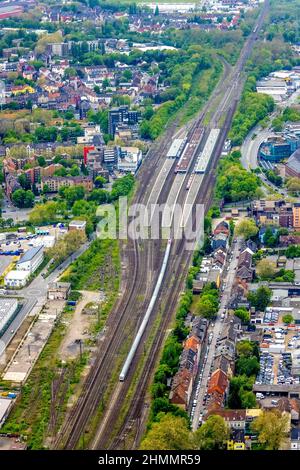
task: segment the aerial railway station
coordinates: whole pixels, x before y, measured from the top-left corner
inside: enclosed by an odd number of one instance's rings
[[[213,151],[215,147],[220,131],[220,129],[212,129],[209,135],[204,148],[199,157],[195,166],[194,172],[197,173],[205,173],[206,170],[212,156]]]
[[[184,138],[177,138],[173,140],[173,141],[170,148],[169,149],[167,154],[167,158],[179,158],[182,151],[186,142],[186,139]]]
[[[185,147],[178,163],[175,169],[175,173],[186,173],[188,169],[190,164],[204,133],[204,131],[202,127],[197,126],[193,131],[193,132],[189,140],[189,141]]]

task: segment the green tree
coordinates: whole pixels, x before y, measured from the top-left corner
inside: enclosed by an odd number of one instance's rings
[[[39,166],[43,167],[46,166],[46,160],[44,156],[39,156],[37,159]]]
[[[19,174],[18,181],[24,190],[27,190],[31,188],[31,184],[28,178],[27,178],[25,173]]]
[[[101,176],[97,176],[95,179],[94,184],[95,182],[95,187],[98,188],[103,188],[104,184],[106,184],[107,180],[103,177]]]
[[[256,398],[253,392],[251,391],[242,391],[240,395],[241,402],[241,406],[243,409],[247,409],[256,408],[257,406]]]
[[[268,227],[265,232],[263,239],[264,245],[268,247],[275,247],[278,243],[278,238],[275,233],[275,235],[274,236],[272,229],[269,227]]]
[[[34,195],[32,191],[30,190],[26,190],[20,189],[15,191],[14,191],[12,195],[12,200],[15,205],[20,208],[29,208],[33,206],[34,200]]]
[[[283,323],[288,324],[286,325],[290,324],[293,324],[294,322],[294,318],[291,314],[287,314],[283,316],[282,319]]]
[[[229,407],[233,409],[238,409],[242,408],[243,403],[242,402],[242,396],[245,391],[252,392],[252,388],[254,381],[254,377],[248,377],[245,375],[235,375],[230,381],[230,385],[228,403]]]
[[[272,262],[267,259],[261,259],[263,260],[259,261],[256,267],[256,272],[258,276],[262,279],[267,280],[274,278],[276,272],[276,268],[275,263]]]
[[[52,223],[56,222],[57,218],[57,216],[58,204],[53,201],[49,201],[44,204],[37,204],[32,210],[29,215],[29,221],[34,225],[40,225],[48,223]]]
[[[272,296],[272,292],[268,287],[264,286],[260,286],[257,290],[256,292],[250,292],[248,295],[248,299],[253,307],[257,310],[261,311],[265,311],[266,308],[269,304]]]
[[[259,358],[259,354],[257,351],[257,347],[256,343],[252,342],[248,340],[242,340],[238,342],[236,346],[236,352],[238,356],[243,356],[248,357],[253,355]]]
[[[243,374],[248,376],[257,375],[259,371],[260,367],[259,363],[256,357],[254,356],[247,357],[243,356],[240,356],[236,362],[236,370],[239,375],[243,375]]]
[[[195,448],[201,450],[221,450],[225,448],[226,442],[229,438],[229,429],[224,419],[217,415],[211,415],[206,421],[193,435],[193,439]]]
[[[255,221],[252,219],[243,219],[236,225],[235,230],[235,232],[237,236],[241,236],[242,237],[246,240],[250,238],[255,237],[258,232],[258,228],[256,225]]]
[[[170,414],[163,414],[159,422],[153,424],[151,428],[142,442],[140,448],[143,450],[185,450],[193,448],[190,441],[190,433],[185,419],[180,417],[176,417]]]
[[[250,319],[250,315],[249,311],[245,308],[240,308],[236,310],[235,310],[234,314],[239,318],[241,319],[242,323],[249,323]]]
[[[81,185],[77,185],[79,186],[64,187],[60,188],[59,193],[60,196],[67,201],[68,206],[71,207],[74,203],[76,201],[84,198],[85,194],[85,188]]]
[[[216,315],[217,309],[212,299],[205,297],[207,296],[202,296],[199,301],[197,305],[197,314],[202,316],[202,317],[211,319],[212,318]]]
[[[279,450],[286,440],[288,435],[289,427],[289,419],[288,414],[281,414],[279,410],[273,410],[269,411],[263,411],[253,422],[251,426],[252,430],[258,434],[258,440],[265,450]]]

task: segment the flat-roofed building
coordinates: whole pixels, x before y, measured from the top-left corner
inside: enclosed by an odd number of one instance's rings
[[[15,268],[19,271],[28,271],[30,274],[34,272],[40,265],[43,261],[44,258],[43,245],[39,245],[41,246],[34,247],[28,250],[21,258],[17,263]]]
[[[135,173],[137,170],[142,160],[142,154],[141,150],[136,147],[121,147],[119,152],[118,159],[118,170],[124,172],[130,172]]]
[[[5,331],[13,319],[15,314],[16,314],[18,305],[17,299],[13,298],[1,298],[0,301],[0,335],[2,335]]]
[[[300,203],[295,203],[293,207],[293,228],[298,229],[300,229]]]
[[[69,227],[69,231],[70,231],[74,230],[85,231],[86,225],[86,221],[84,220],[74,220],[70,222]]]
[[[4,423],[7,418],[12,407],[14,402],[11,398],[1,397],[0,400],[0,428],[2,427]]]
[[[48,289],[47,298],[50,300],[66,300],[71,290],[71,284],[66,282],[53,282],[49,284]]]
[[[28,271],[12,270],[5,276],[4,281],[5,287],[10,288],[20,288],[24,287],[27,283],[30,276],[30,272]]]

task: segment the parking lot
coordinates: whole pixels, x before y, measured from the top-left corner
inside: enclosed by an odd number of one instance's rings
[[[66,228],[62,226],[48,226],[39,228],[39,233],[20,232],[21,233],[13,232],[2,233],[2,238],[0,241],[0,277],[10,264],[10,263],[17,260],[16,256],[20,256],[34,246],[42,245],[46,248],[49,248],[53,246],[56,240],[66,232]]]
[[[0,277],[2,274],[10,264],[12,262],[14,257],[12,256],[0,256]]]
[[[264,332],[263,343],[267,348],[262,349],[260,357],[260,371],[256,379],[256,384],[283,384],[281,385],[295,384],[299,384],[299,377],[292,375],[292,353],[299,349],[300,349],[300,336],[297,330],[290,330],[286,328],[274,327],[265,327]]]

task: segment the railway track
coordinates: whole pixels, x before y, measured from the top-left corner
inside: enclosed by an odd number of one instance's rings
[[[145,403],[145,399],[151,377],[155,367],[156,361],[167,327],[170,323],[177,304],[178,296],[171,293],[165,302],[167,306],[159,331],[152,345],[148,356],[148,360],[144,368],[129,409],[122,426],[118,431],[117,437],[110,441],[104,432],[98,440],[94,448],[99,448],[120,449],[123,443],[124,448],[126,434],[132,429],[133,423],[136,427],[136,433],[133,440],[131,448],[136,448],[144,428],[141,421],[142,417],[146,415],[143,411]],[[202,202],[205,206],[207,211],[212,202],[213,194],[212,189],[215,182],[215,170],[228,132],[232,121],[233,115],[243,88],[244,80],[241,76],[241,72],[252,48],[255,38],[251,37],[243,50],[233,75],[234,80],[228,94],[223,99],[221,103],[220,109],[216,110],[211,121],[211,128],[216,126],[220,121],[222,114],[226,112],[226,116],[213,156],[207,169],[208,173],[202,184],[198,194],[197,202]],[[184,279],[190,264],[191,255],[185,257],[185,264],[183,268],[181,260],[185,254],[180,243],[177,249],[177,264],[169,268],[169,277],[171,272],[178,272],[175,266],[180,267]],[[122,394],[126,396],[132,376],[139,359],[140,352],[138,351],[127,380],[127,386],[123,383]],[[261,26],[267,10],[267,4],[266,4],[258,21],[255,31],[258,31]],[[179,281],[169,290],[173,292],[180,292],[184,281]],[[119,402],[113,410],[117,414],[122,408]],[[112,418],[109,426],[112,426],[114,420]],[[168,285],[167,278],[164,285]]]
[[[184,250],[185,239],[180,239],[175,248],[175,258],[173,264],[169,270],[168,276],[165,282],[166,286],[162,296],[165,294],[165,298],[163,302],[166,306],[163,318],[159,328],[159,331],[149,351],[149,359],[146,364],[131,404],[130,409],[125,418],[124,422],[115,439],[107,445],[108,441],[106,436],[103,432],[101,439],[97,443],[97,448],[120,449],[125,442],[125,437],[135,424],[136,428],[136,434],[132,442],[131,448],[135,448],[144,431],[144,426],[140,419],[143,414],[143,410],[145,407],[145,399],[148,388],[156,363],[160,348],[166,333],[167,328],[171,321],[177,306],[178,300],[178,296],[174,295],[174,292],[180,293],[183,289],[185,284],[185,279],[194,253]],[[237,104],[237,100],[229,110],[224,127],[211,163],[208,176],[203,182],[198,193],[197,202],[205,205],[206,212],[211,205],[213,197],[212,189],[215,181],[215,171],[222,148],[231,123],[232,117]],[[138,351],[127,381],[122,386],[122,394],[126,395],[133,375],[133,372],[141,356],[141,351]],[[181,276],[176,277],[172,283],[172,276],[174,272],[181,272]],[[121,411],[121,407],[119,403],[113,411],[117,414]],[[183,202],[184,196],[184,191],[180,196],[181,202]],[[111,427],[113,420],[110,423]]]
[[[78,400],[71,410],[57,437],[54,448],[73,449],[77,447],[81,436],[85,434],[91,419],[95,414],[104,395],[106,385],[112,371],[112,366],[125,342],[132,334],[135,325],[139,324],[146,306],[149,301],[162,258],[161,248],[162,244],[160,240],[156,241],[139,242],[135,240],[128,240],[122,251],[124,255],[123,259],[126,263],[126,275],[122,285],[123,295],[117,302],[108,320],[106,337],[100,346],[93,365],[84,384],[82,392]],[[156,306],[156,311],[166,301],[166,307],[163,320],[158,333],[153,342],[143,370],[142,378],[132,399],[130,410],[118,432],[118,440],[111,440],[110,437],[117,419],[118,412],[122,407],[122,401],[115,403],[113,410],[109,410],[105,417],[105,422],[93,443],[92,448],[104,448],[110,446],[117,449],[124,437],[128,424],[142,415],[142,409],[147,388],[166,329],[172,317],[178,301],[178,293],[182,288],[187,271],[190,264],[191,253],[187,254],[183,248],[184,240],[179,240],[175,245],[172,260],[166,274],[160,297]],[[138,181],[139,187],[134,202],[146,202],[150,191],[142,191],[147,186],[151,191],[151,183],[162,157],[166,152],[177,123],[173,123],[159,143],[155,144],[148,154],[145,163],[141,168],[138,175]],[[212,199],[212,190],[215,178],[214,171],[218,159],[216,155],[210,165],[209,172],[199,190],[201,197],[197,199],[209,207]],[[132,378],[141,353],[141,347],[139,347],[126,381],[118,387],[121,396],[125,399]],[[247,42],[236,68],[236,84],[240,79],[240,74],[252,45]],[[235,106],[230,106],[222,131],[222,137],[219,141],[217,152],[221,152],[222,146],[221,140],[225,138],[230,125]],[[165,185],[159,197],[159,202],[165,201],[172,183],[173,170],[168,177]],[[175,276],[174,285],[168,294],[167,289],[172,279],[174,272],[181,272],[182,276]],[[200,125],[209,106],[205,110],[191,128],[189,136],[195,126]],[[146,340],[155,317],[153,313],[145,336]],[[212,98],[214,99],[225,90],[222,83],[219,90]],[[222,112],[227,109],[227,104],[230,99],[230,94],[223,106]],[[142,292],[144,296],[143,301],[136,301]],[[214,119],[219,120],[218,110],[214,115]],[[144,268],[150,264],[151,269],[150,273]],[[232,97],[233,88],[229,90]],[[180,195],[179,200],[184,196]]]
[[[144,292],[144,288],[147,283],[147,273],[145,269],[143,275],[138,275],[140,270],[140,258],[147,258],[148,253],[139,249],[138,241],[129,239],[126,247],[123,247],[123,264],[126,263],[126,272],[130,273],[130,277],[127,275],[122,287],[124,294],[115,306],[109,317],[107,324],[107,330],[109,337],[102,343],[89,374],[87,379],[84,384],[82,392],[78,400],[67,417],[58,435],[53,447],[57,449],[62,448],[70,449],[75,448],[87,424],[88,420],[95,411],[99,402],[99,395],[103,395],[102,384],[102,379],[107,380],[111,369],[111,365],[122,343],[127,339],[124,333],[130,324],[134,320],[138,321],[138,316],[131,315],[131,319],[125,315],[134,297],[135,291],[140,292]],[[150,165],[152,169],[142,176],[148,180],[153,173],[158,159],[152,158]],[[161,152],[165,152],[169,142],[169,134],[167,141],[157,146],[160,152],[155,153],[154,157]],[[136,198],[137,201],[145,199],[142,191]],[[82,410],[85,406],[87,401],[89,405],[87,413],[82,413]],[[150,160],[152,156],[152,153],[146,157]],[[98,394],[93,393],[93,389],[97,389]],[[134,308],[131,313],[137,310]],[[149,298],[145,298],[145,303],[148,299]],[[169,132],[173,131],[172,127]],[[110,338],[114,339],[113,343]]]

